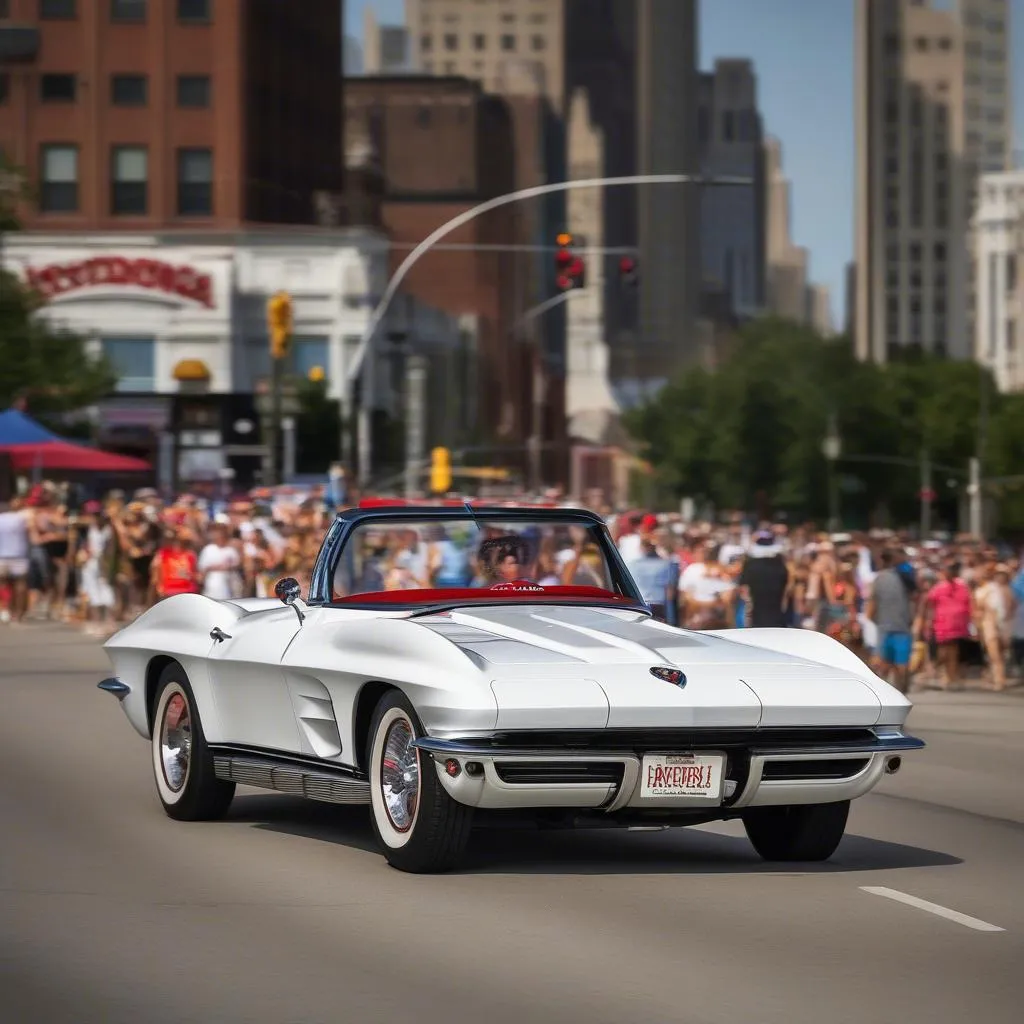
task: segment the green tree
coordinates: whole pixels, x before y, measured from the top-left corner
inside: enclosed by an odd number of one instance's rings
[[[87,351],[84,340],[73,334],[55,329],[37,315],[42,303],[40,298],[13,275],[0,268],[0,409],[22,401],[33,415],[45,419],[90,405],[110,393],[116,384],[116,374],[106,360],[95,358]],[[17,207],[20,202],[32,198],[24,174],[9,162],[0,159],[0,235],[18,230]]]
[[[40,306],[39,298],[11,274],[0,270],[0,408],[5,408],[22,400],[32,415],[46,419],[61,413],[77,410],[94,403],[111,392],[118,377],[108,362],[89,353],[83,339],[71,333],[56,330],[37,314]]]
[[[663,488],[725,507],[767,507],[801,517],[824,518],[828,502],[828,468],[822,445],[830,415],[835,417],[843,444],[836,470],[840,477],[844,518],[850,525],[866,525],[871,520],[913,521],[918,516],[920,480],[917,465],[924,449],[935,463],[965,467],[977,448],[981,389],[990,388],[990,445],[993,465],[1021,464],[1019,421],[1011,421],[1005,396],[992,395],[991,384],[975,364],[919,356],[883,367],[857,360],[847,339],[823,339],[804,327],[767,317],[746,325],[730,358],[716,374],[697,367],[685,371],[648,404],[626,415],[627,426],[644,448]],[[955,493],[939,510],[950,520],[956,512]]]

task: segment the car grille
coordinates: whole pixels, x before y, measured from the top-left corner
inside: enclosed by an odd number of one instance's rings
[[[622,763],[606,762],[585,762],[496,761],[494,768],[500,780],[509,785],[560,784],[601,783],[611,785],[620,785],[623,775]]]
[[[828,780],[850,779],[865,769],[869,762],[867,758],[851,759],[843,759],[813,759],[768,761],[763,764],[762,780],[769,781]]]

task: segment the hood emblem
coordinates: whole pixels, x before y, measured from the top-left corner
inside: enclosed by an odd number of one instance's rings
[[[687,680],[685,674],[679,669],[658,666],[650,668],[651,674],[660,679],[667,682],[678,686],[681,688],[685,687]]]

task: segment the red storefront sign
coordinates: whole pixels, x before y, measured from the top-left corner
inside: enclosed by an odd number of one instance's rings
[[[132,286],[166,293],[188,299],[208,308],[214,308],[211,276],[187,266],[176,266],[163,261],[151,259],[128,259],[117,257],[96,257],[84,261],[51,265],[41,268],[26,268],[27,284],[48,299],[84,288],[111,286]]]

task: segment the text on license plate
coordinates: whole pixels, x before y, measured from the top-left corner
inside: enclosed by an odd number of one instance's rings
[[[722,789],[722,780],[725,758],[720,755],[649,755],[644,756],[642,764],[642,797],[657,797],[686,796],[719,799]]]

